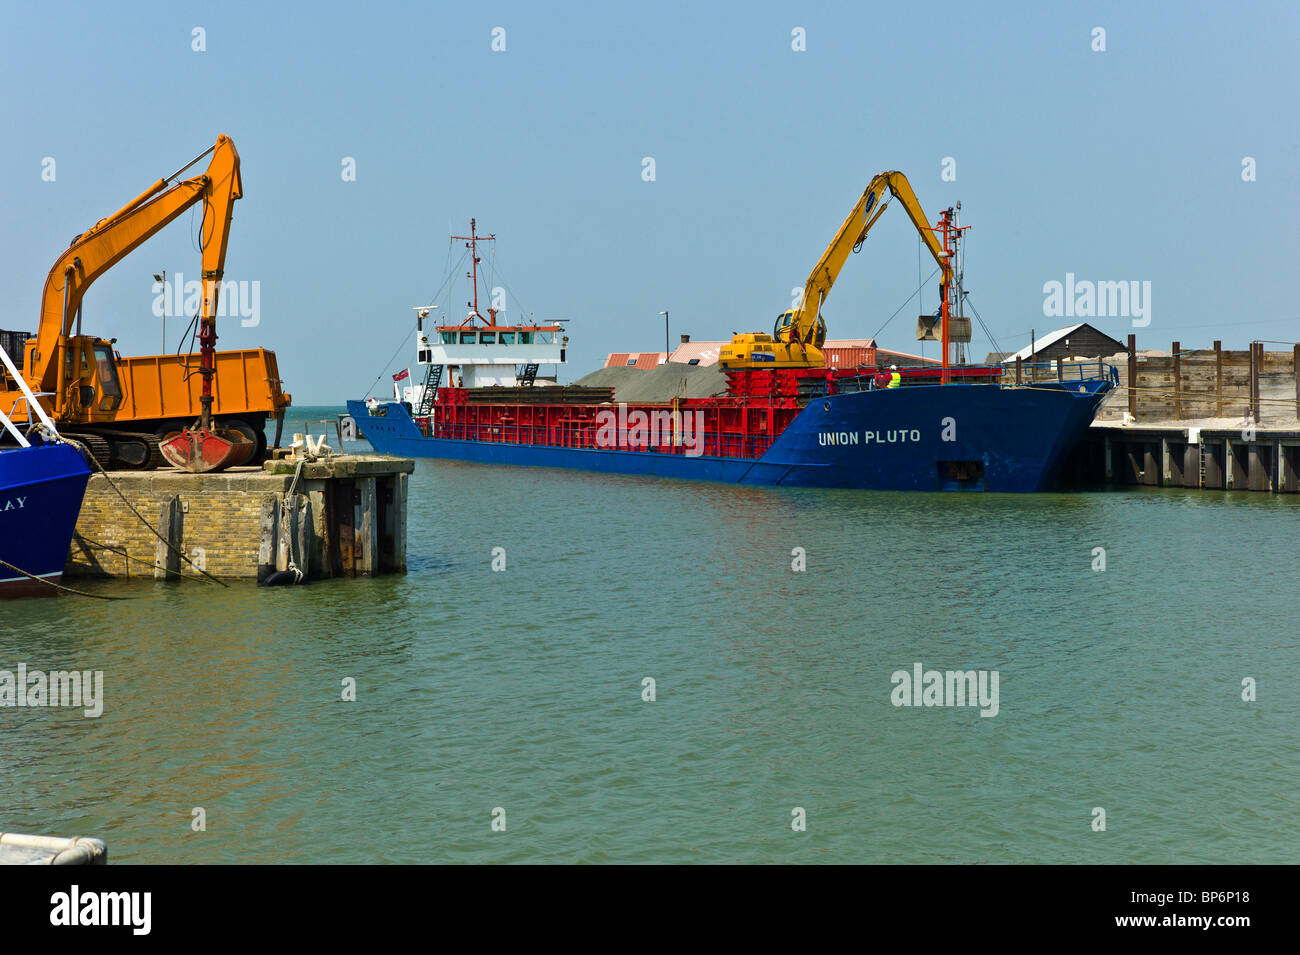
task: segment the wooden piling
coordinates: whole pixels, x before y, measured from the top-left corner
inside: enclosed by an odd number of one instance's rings
[[[1129,414],[1136,418],[1137,414],[1137,371],[1136,338],[1135,334],[1131,333],[1127,337],[1127,362],[1128,408]]]
[[[306,578],[311,573],[314,532],[310,498],[305,494],[295,494],[285,498],[276,518],[277,534],[275,550],[275,570],[280,571],[289,570],[292,563]]]
[[[257,579],[260,584],[275,571],[277,549],[278,495],[271,494],[263,498],[260,511],[259,524],[260,530],[257,569]]]
[[[173,495],[160,504],[160,513],[158,531],[161,538],[155,545],[155,557],[154,578],[173,581],[180,580],[180,555],[183,551],[183,506],[179,495]]]
[[[1226,442],[1218,440],[1202,443],[1202,453],[1204,457],[1204,488],[1209,489],[1226,489]]]
[[[1278,453],[1279,457],[1278,468],[1278,491],[1284,493],[1294,493],[1300,490],[1300,474],[1297,469],[1297,461],[1300,457],[1300,446],[1279,442]]]
[[[1253,441],[1248,445],[1247,460],[1247,488],[1252,491],[1271,491],[1273,487],[1273,474],[1275,466],[1272,456],[1272,444],[1257,441]]]
[[[310,506],[312,529],[312,537],[310,559],[313,567],[317,568],[317,575],[321,577],[332,577],[330,555],[332,536],[328,519],[326,498],[328,482],[322,482],[321,487],[309,489],[307,496]]]
[[[1249,449],[1250,445],[1246,442],[1230,438],[1225,441],[1227,464],[1226,471],[1227,485],[1230,489],[1239,490],[1249,489]]]
[[[356,576],[356,535],[355,531],[356,493],[355,482],[350,479],[338,481],[331,490],[332,523],[337,529],[337,540],[338,574],[349,577]]]
[[[1201,451],[1199,444],[1189,440],[1184,449],[1183,474],[1182,486],[1186,488],[1199,488],[1200,480]]]
[[[1180,341],[1174,341],[1171,348],[1173,381],[1174,385],[1174,413],[1175,419],[1182,419],[1181,359],[1181,345]]]
[[[1216,340],[1212,343],[1215,356],[1215,371],[1216,385],[1215,389],[1216,401],[1215,417],[1220,419],[1223,415],[1223,371],[1222,344],[1220,340]]]
[[[358,575],[373,576],[379,571],[378,518],[376,506],[376,480],[373,476],[358,477],[357,483],[358,491],[354,523],[356,534],[356,571]]]
[[[1259,352],[1262,348],[1262,344],[1253,342],[1249,346],[1249,413],[1253,421],[1259,422],[1259,380],[1261,360],[1262,357]]]
[[[1142,468],[1143,466],[1142,483],[1147,486],[1161,486],[1161,463],[1159,454],[1160,443],[1148,441],[1143,443]]]
[[[1293,349],[1292,372],[1295,388],[1296,402],[1295,407],[1296,417],[1300,419],[1300,344],[1296,344]]]

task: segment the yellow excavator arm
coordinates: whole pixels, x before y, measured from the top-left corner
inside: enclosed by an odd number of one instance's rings
[[[826,363],[820,350],[825,340],[825,326],[820,314],[821,308],[850,253],[858,249],[889,203],[886,193],[899,199],[915,227],[942,270],[941,286],[946,289],[952,277],[951,261],[929,223],[906,177],[898,170],[877,174],[870,182],[809,275],[797,306],[779,315],[772,335],[749,333],[735,336],[730,346],[721,348],[719,362],[723,368],[819,367]]]

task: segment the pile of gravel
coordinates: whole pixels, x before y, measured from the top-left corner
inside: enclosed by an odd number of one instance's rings
[[[575,381],[575,385],[594,387],[613,387],[615,401],[630,403],[666,403],[675,397],[696,398],[712,397],[726,393],[727,383],[725,373],[716,365],[693,365],[669,362],[651,369],[640,369],[632,367],[614,367],[602,368]]]

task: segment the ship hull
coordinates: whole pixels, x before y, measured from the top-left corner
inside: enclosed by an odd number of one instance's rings
[[[1084,434],[1113,384],[1108,378],[1028,388],[1005,388],[994,385],[932,385],[828,395],[812,399],[760,457],[732,457],[604,448],[576,448],[492,441],[461,440],[423,436],[406,407],[393,403],[379,406],[383,415],[372,415],[362,401],[348,401],[349,412],[377,451],[397,455],[454,459],[500,465],[538,466],[752,484],[887,490],[1026,492],[1043,491],[1052,485],[1067,454]]]
[[[90,474],[87,464],[78,450],[66,443],[0,451],[0,560],[41,580],[34,580],[0,563],[0,597],[55,593],[55,589],[40,581],[58,582],[68,558],[71,541]]]

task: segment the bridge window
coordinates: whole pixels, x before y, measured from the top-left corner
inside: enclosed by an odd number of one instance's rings
[[[500,344],[515,344],[515,332],[500,332]]]
[[[476,332],[462,332],[460,335],[460,344],[472,344],[476,343]]]
[[[492,332],[480,332],[480,343],[485,344],[496,344],[496,333]]]

